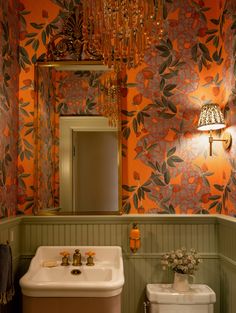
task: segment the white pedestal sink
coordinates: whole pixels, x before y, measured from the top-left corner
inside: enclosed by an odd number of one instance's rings
[[[58,313],[65,312],[62,305],[69,306],[71,308],[80,306],[80,308],[84,306],[82,313],[99,312],[101,306],[101,312],[112,313],[120,313],[120,298],[124,282],[124,278],[122,254],[121,248],[117,246],[40,246],[37,250],[35,255],[31,262],[28,272],[20,279],[20,284],[23,296],[23,313],[33,312],[37,313],[37,309],[41,312],[45,313],[54,311]],[[65,251],[69,251],[71,259],[76,249],[79,249],[82,256],[82,266],[73,266],[70,262],[70,266],[61,266],[61,259],[60,252]],[[95,266],[87,266],[85,252],[90,251],[95,252],[94,260]],[[80,273],[76,275],[71,274],[74,269],[78,269]],[[45,267],[44,263],[56,265],[53,267]],[[55,308],[54,299],[58,307]],[[104,306],[108,307],[104,312]]]

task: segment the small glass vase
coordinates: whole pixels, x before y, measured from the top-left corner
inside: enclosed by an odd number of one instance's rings
[[[173,289],[179,292],[181,292],[188,291],[190,289],[189,282],[189,275],[187,274],[183,274],[175,272],[174,278],[174,282],[172,286]]]

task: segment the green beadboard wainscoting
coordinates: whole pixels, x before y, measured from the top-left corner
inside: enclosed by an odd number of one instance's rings
[[[45,245],[74,245],[79,247],[83,245],[118,245],[122,247],[123,253],[125,276],[125,285],[123,290],[122,313],[142,313],[145,294],[145,287],[147,283],[170,282],[174,279],[172,275],[162,271],[160,264],[160,258],[162,253],[178,247],[195,248],[200,254],[203,260],[194,282],[208,284],[217,294],[217,303],[215,307],[215,313],[236,313],[236,301],[233,297],[236,293],[236,220],[219,215],[210,215],[206,216],[194,215],[154,215],[93,216],[25,216],[9,219],[5,219],[0,222],[0,238],[2,242],[9,240],[12,246],[14,259],[18,262],[18,274],[22,275],[27,269],[30,261],[38,246]],[[141,249],[135,254],[131,253],[129,247],[129,233],[133,222],[137,222],[141,232]]]
[[[220,267],[220,312],[225,313],[236,313],[236,219],[224,217],[218,219],[219,227],[219,245]]]
[[[211,217],[197,216],[193,217],[189,216],[171,216],[149,215],[136,216],[130,215],[116,216],[96,216],[90,217],[86,216],[66,217],[25,217],[22,222],[21,229],[21,236],[22,244],[21,252],[22,258],[30,259],[39,245],[75,245],[79,247],[81,245],[118,245],[122,247],[125,273],[125,286],[123,292],[122,313],[139,313],[143,312],[143,304],[145,293],[145,287],[147,283],[166,282],[170,282],[173,278],[162,271],[160,264],[160,257],[163,252],[176,248],[184,246],[188,248],[194,247],[199,251],[204,261],[196,277],[196,282],[203,282],[211,286],[215,291],[219,299],[219,276],[215,274],[219,272],[219,259],[217,251],[217,230],[216,219]],[[135,254],[131,253],[129,247],[129,232],[134,221],[138,223],[141,234],[141,249]]]
[[[6,218],[2,220],[0,220],[0,243],[3,244],[9,242],[11,246],[12,250],[12,255],[14,268],[16,271],[19,262],[20,254],[21,256],[20,241],[20,236],[21,238],[20,231],[20,225],[22,221],[21,217],[17,217],[13,218]]]

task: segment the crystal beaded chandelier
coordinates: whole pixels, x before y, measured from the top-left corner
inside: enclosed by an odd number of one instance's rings
[[[88,42],[91,50],[91,42],[95,51],[103,56],[105,64],[115,69],[119,69],[126,65],[128,69],[134,68],[141,64],[144,58],[145,51],[149,48],[151,44],[159,39],[163,33],[163,0],[85,0],[83,3],[83,35],[84,43]]]

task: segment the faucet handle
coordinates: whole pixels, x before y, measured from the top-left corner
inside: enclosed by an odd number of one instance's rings
[[[95,256],[95,252],[91,251],[89,251],[85,253],[88,257],[87,258],[87,263],[86,264],[87,266],[91,266],[95,265],[94,262],[93,257]]]
[[[62,261],[61,265],[64,266],[68,266],[69,264],[69,257],[70,253],[67,251],[64,251],[60,252],[60,255],[64,256],[62,257]]]
[[[70,253],[69,252],[65,250],[66,251],[61,251],[60,254],[61,255],[64,257],[69,257]]]

